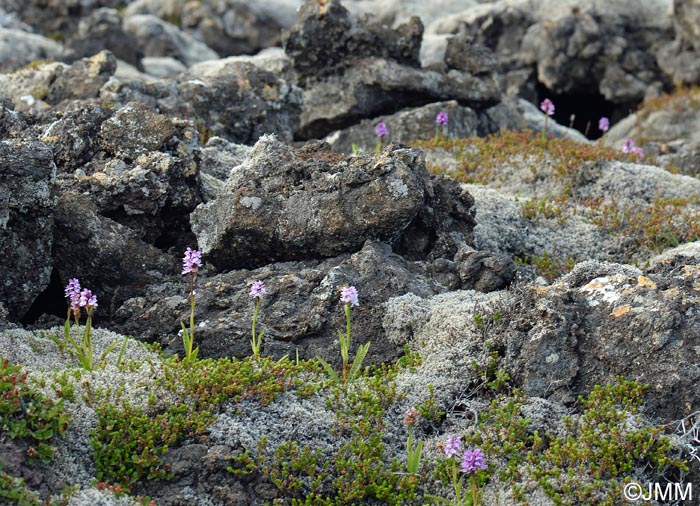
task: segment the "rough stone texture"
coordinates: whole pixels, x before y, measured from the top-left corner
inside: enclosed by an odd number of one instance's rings
[[[0,99],[0,139],[17,135],[19,132],[27,127],[26,121],[23,115],[13,110],[13,106],[11,101],[7,99]]]
[[[572,272],[550,287],[532,290],[515,311],[524,311],[521,318],[513,319],[513,315],[506,315],[507,320],[513,321],[506,357],[513,375],[528,394],[569,401],[574,399],[572,393],[587,390],[591,385],[604,383],[619,375],[650,385],[652,394],[648,406],[649,413],[665,419],[674,419],[692,410],[700,401],[696,389],[691,387],[700,376],[692,357],[696,356],[699,342],[697,281],[698,256],[667,252],[663,260],[656,262],[653,268],[644,272],[632,267],[592,262],[580,263]]]
[[[434,138],[436,134],[436,125],[435,120],[438,113],[444,111],[448,113],[449,121],[447,128],[439,127],[440,135],[451,138],[464,138],[473,136],[477,134],[478,118],[476,112],[469,108],[461,106],[455,101],[431,103],[422,107],[411,109],[406,109],[389,116],[382,116],[369,120],[362,120],[357,124],[348,128],[334,132],[325,137],[324,141],[329,143],[334,151],[349,154],[353,152],[353,144],[357,145],[363,151],[372,151],[378,142],[374,128],[379,121],[384,122],[389,130],[389,135],[382,141],[386,144],[391,141],[400,143],[418,140],[429,140]]]
[[[382,153],[370,158],[345,158],[330,152],[327,145],[316,144],[297,151],[271,138],[264,138],[256,144],[248,159],[232,173],[227,185],[225,196],[197,208],[192,215],[192,225],[202,251],[209,260],[220,268],[255,266],[275,261],[335,256],[339,253],[357,251],[368,238],[399,243],[405,230],[425,242],[425,252],[442,247],[427,230],[419,226],[421,210],[433,200],[433,189],[420,152],[396,146],[389,147]],[[453,243],[470,243],[469,222],[455,226]]]
[[[171,56],[179,60],[188,67],[199,62],[218,58],[218,54],[197,39],[173,25],[155,16],[146,14],[127,17],[124,22],[124,28],[134,36],[145,56]]]
[[[113,110],[96,105],[90,104],[73,111],[58,115],[41,133],[41,140],[52,148],[54,160],[57,166],[58,172],[71,172],[89,162],[100,151],[98,135],[104,122],[114,114]]]
[[[172,114],[181,111],[184,104],[189,117],[197,118],[215,134],[237,143],[254,144],[262,134],[275,134],[286,140],[291,140],[293,131],[297,128],[301,104],[301,93],[299,89],[276,77],[272,74],[246,62],[224,62],[220,66],[191,69],[179,77],[177,85],[178,103],[172,109]],[[161,100],[161,109],[169,110],[172,105]]]
[[[455,256],[455,262],[458,266],[458,271],[463,289],[473,289],[482,292],[489,292],[504,289],[510,284],[514,277],[516,271],[514,262],[510,256],[484,251],[463,249]]]
[[[280,357],[286,354],[293,355],[298,345],[300,357],[310,358],[319,355],[332,363],[339,363],[337,331],[345,322],[339,299],[340,288],[350,285],[356,286],[360,295],[360,308],[353,312],[353,345],[371,341],[372,353],[367,358],[367,363],[394,360],[401,352],[402,346],[385,341],[381,324],[383,305],[390,297],[410,293],[427,296],[443,291],[447,288],[432,272],[431,265],[421,262],[410,262],[395,253],[385,244],[368,241],[361,250],[351,255],[345,254],[323,261],[288,262],[270,264],[254,270],[238,270],[210,276],[205,272],[198,277],[196,319],[199,324],[196,331],[201,356],[228,356],[244,357],[250,354],[250,324],[253,307],[249,293],[251,284],[257,280],[264,280],[268,292],[263,301],[258,325],[266,329],[263,347],[266,355]],[[139,335],[141,339],[169,344],[172,351],[182,351],[182,345],[177,335],[180,320],[185,321],[189,314],[189,304],[187,300],[187,278],[174,282],[150,285],[143,296],[126,301],[115,315],[120,331]]]
[[[409,66],[420,66],[419,55],[423,26],[418,18],[413,18],[407,23],[394,30],[368,19],[359,20],[350,15],[338,0],[308,0],[298,11],[298,20],[285,36],[284,41],[285,52],[292,59],[294,68],[302,81],[317,79],[336,74],[349,67],[354,59],[375,57],[388,59]]]
[[[78,191],[87,195],[102,215],[130,228],[140,239],[164,249],[175,247],[179,250],[192,243],[193,237],[189,228],[189,214],[201,201],[195,152],[198,148],[197,133],[191,123],[183,120],[170,120],[138,102],[129,104],[112,114],[102,109],[82,111],[77,117],[87,117],[88,121],[78,125],[72,124],[73,115],[69,113],[67,117],[51,124],[48,134],[53,134],[55,145],[59,145],[62,139],[75,139],[80,136],[82,142],[73,142],[74,152],[57,151],[57,163],[62,163],[61,170],[67,173],[59,180],[61,191]]]
[[[81,18],[87,16],[93,11],[102,7],[117,8],[124,4],[124,0],[3,0],[1,7],[16,14],[20,19],[38,31],[44,34],[69,34],[75,32]]]
[[[495,104],[500,99],[500,94],[493,80],[489,78],[478,78],[460,71],[452,70],[445,73],[434,70],[413,68],[388,60],[370,58],[355,61],[354,65],[342,75],[333,75],[306,88],[304,92],[304,107],[299,128],[296,133],[296,138],[305,139],[323,136],[335,129],[346,128],[362,118],[373,117],[388,111],[393,112],[406,107],[420,106],[432,102],[447,100],[455,100],[462,105],[477,109],[482,109]],[[337,89],[346,90],[342,95],[338,95]]]
[[[134,36],[124,30],[122,18],[115,9],[100,8],[80,20],[77,31],[70,36],[66,42],[66,47],[72,50],[75,58],[89,57],[102,50],[109,50],[116,58],[124,61],[143,71],[141,60],[143,54],[139,47],[138,42]]]
[[[55,168],[49,147],[37,141],[26,142],[0,141],[0,269],[3,273],[0,289],[0,299],[9,312],[9,319],[17,320],[24,316],[34,299],[48,286],[52,267],[53,217],[54,200],[51,193],[55,174]]]
[[[116,71],[116,59],[110,51],[102,51],[94,56],[79,60],[69,67],[64,69],[51,85],[45,98],[46,103],[56,104],[65,100],[96,98],[101,88]]]
[[[160,281],[167,275],[177,270],[177,261],[156,248],[141,241],[136,233],[129,228],[99,214],[96,207],[87,197],[76,192],[66,191],[59,197],[54,216],[55,221],[53,259],[60,278],[65,283],[69,278],[78,277],[83,285],[90,288],[99,297],[100,307],[98,318],[109,318],[122,302],[140,292],[146,284]]]
[[[18,29],[10,28],[0,28],[0,72],[12,71],[20,68],[35,61],[46,60],[60,59],[63,54],[64,50],[62,45],[52,40],[38,34],[30,33]]]
[[[37,102],[42,103],[44,109],[49,105],[55,105],[63,101],[81,99],[92,99],[96,98],[101,88],[116,70],[116,61],[113,55],[106,50],[90,58],[82,59],[70,66],[60,63],[44,63],[34,66],[30,66],[10,74],[0,74],[0,97],[11,99],[16,107],[20,107]]]
[[[175,134],[175,127],[165,116],[158,114],[147,106],[138,102],[131,102],[117,111],[114,115],[102,124],[100,131],[100,147],[108,153],[123,159],[133,159],[140,155],[159,150],[163,144]]]
[[[448,67],[466,71],[475,76],[482,75],[487,75],[491,73],[496,69],[497,63],[496,59],[492,51],[487,47],[474,42],[465,32],[464,32],[448,39],[445,51],[444,60]]]

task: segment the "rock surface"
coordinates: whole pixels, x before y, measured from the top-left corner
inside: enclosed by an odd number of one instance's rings
[[[246,161],[232,172],[223,195],[218,199],[199,207],[192,215],[192,225],[203,253],[219,268],[235,268],[255,266],[270,262],[333,256],[343,252],[356,251],[367,240],[378,240],[399,244],[405,231],[417,236],[409,242],[425,242],[420,248],[428,254],[434,247],[424,228],[417,225],[417,220],[424,206],[430,206],[435,192],[418,152],[395,146],[370,159],[346,159],[331,152],[324,145],[310,145],[297,152],[271,138],[264,138],[256,144]],[[455,244],[470,243],[470,230],[468,222],[452,232]],[[463,197],[463,210],[468,220],[469,197]]]
[[[4,280],[0,285],[0,297],[9,312],[10,319],[17,320],[23,317],[35,299],[48,285],[53,265],[52,254],[54,218],[54,200],[52,192],[56,170],[49,147],[37,141],[17,144],[11,141],[0,141],[0,265]]]

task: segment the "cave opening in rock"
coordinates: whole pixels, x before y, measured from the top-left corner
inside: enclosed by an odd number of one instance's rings
[[[554,119],[560,124],[577,130],[584,134],[589,139],[594,140],[600,138],[602,134],[598,127],[598,122],[601,117],[608,117],[611,126],[624,117],[628,115],[636,109],[636,104],[630,104],[620,105],[606,100],[604,96],[596,92],[582,93],[556,94],[545,87],[542,83],[538,83],[536,88],[538,99],[537,103],[538,109],[542,100],[549,98],[555,105]]]
[[[20,319],[20,323],[27,325],[35,324],[40,317],[44,314],[65,318],[67,309],[67,301],[65,297],[63,284],[59,276],[57,269],[53,268],[51,274],[48,286],[38,295],[25,315]]]

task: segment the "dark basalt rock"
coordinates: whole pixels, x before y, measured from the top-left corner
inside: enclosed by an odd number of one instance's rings
[[[297,23],[285,34],[284,41],[285,52],[293,59],[293,67],[303,82],[320,79],[327,76],[340,73],[351,65],[353,60],[372,57],[385,58],[407,66],[420,67],[419,51],[423,32],[423,26],[420,20],[414,17],[407,23],[394,30],[384,25],[367,19],[359,20],[350,15],[338,0],[309,0],[299,10]]]
[[[173,107],[173,101],[160,100],[159,105],[163,111],[172,114],[183,113],[194,120],[198,120],[215,134],[237,143],[252,144],[263,134],[275,133],[285,140],[291,140],[293,131],[297,128],[301,104],[301,91],[294,86],[266,71],[246,62],[229,62],[222,65],[192,69],[179,77],[177,85],[177,102]]]
[[[204,255],[219,269],[253,267],[276,261],[329,257],[358,250],[366,240],[377,240],[400,244],[405,230],[408,235],[404,249],[418,256],[441,255],[452,247],[452,256],[460,243],[470,244],[473,220],[469,212],[471,203],[468,196],[463,197],[456,183],[446,184],[435,192],[420,152],[398,146],[391,146],[379,154],[365,158],[346,158],[333,153],[323,144],[312,144],[296,150],[270,138],[263,138],[255,146],[246,161],[233,172],[221,197],[197,208],[192,215],[192,226]],[[437,217],[454,219],[434,227]],[[437,212],[439,200],[444,199],[445,213]]]
[[[51,150],[43,143],[36,141],[6,141],[0,141],[0,269],[3,273],[3,281],[0,285],[0,299],[8,311],[10,320],[20,320],[29,309],[34,299],[48,286],[53,264],[52,256],[54,199],[52,195],[55,173]]]
[[[55,222],[53,260],[62,283],[73,277],[78,277],[82,285],[89,288],[100,298],[100,318],[108,319],[123,301],[141,292],[146,284],[162,281],[167,274],[177,267],[177,260],[158,249],[140,240],[137,233],[127,227],[99,214],[95,205],[88,196],[72,191],[66,191],[60,195],[54,215]]]
[[[378,122],[385,122],[390,132],[384,139],[384,144],[391,142],[405,142],[417,140],[429,140],[435,138],[436,132],[436,125],[435,120],[438,113],[444,111],[448,113],[449,123],[446,128],[439,127],[438,132],[440,136],[450,138],[467,138],[477,134],[479,120],[476,112],[470,108],[459,105],[456,101],[435,102],[421,107],[404,109],[392,115],[363,120],[353,126],[331,133],[322,140],[330,144],[333,150],[340,153],[350,154],[353,150],[353,145],[364,151],[371,152],[379,141],[374,129]]]
[[[295,135],[299,140],[325,136],[333,130],[348,127],[362,119],[439,101],[456,100],[459,104],[480,110],[497,103],[501,95],[493,79],[475,77],[462,71],[452,70],[447,72],[409,67],[389,60],[370,58],[355,61],[352,67],[340,75],[333,75],[321,81],[308,85],[304,92],[304,106],[299,127]]]
[[[100,8],[80,20],[77,31],[72,34],[64,45],[71,50],[74,58],[89,57],[102,50],[108,50],[113,53],[115,57],[134,66],[139,70],[143,70],[141,63],[143,53],[139,47],[138,42],[132,34],[124,30],[122,19],[117,10],[108,8]]]

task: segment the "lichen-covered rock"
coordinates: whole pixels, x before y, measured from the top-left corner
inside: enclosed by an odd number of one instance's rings
[[[161,100],[159,104],[163,110],[172,114],[185,113],[191,118],[197,119],[215,134],[237,143],[254,144],[262,134],[275,134],[286,140],[292,140],[292,133],[298,125],[301,102],[301,91],[273,74],[246,62],[228,62],[224,60],[220,65],[195,68],[177,77],[177,101]]]
[[[100,298],[100,318],[109,318],[123,301],[141,292],[144,285],[161,281],[177,268],[177,261],[157,248],[142,241],[133,230],[99,214],[96,207],[87,196],[71,191],[65,191],[59,197],[54,216],[55,223],[53,253],[54,264],[62,282],[77,276],[83,285],[88,287]]]
[[[363,120],[352,126],[332,133],[325,137],[324,141],[329,143],[334,151],[349,154],[353,152],[353,145],[364,151],[372,151],[379,141],[374,128],[379,121],[384,122],[389,130],[389,135],[383,140],[385,144],[390,141],[403,142],[434,139],[437,134],[446,138],[465,138],[477,135],[478,117],[475,111],[470,108],[459,105],[455,100],[432,103],[421,107],[404,109],[392,115]],[[437,114],[442,111],[447,112],[449,120],[447,127],[439,126],[436,132],[437,126],[435,122]]]
[[[124,28],[135,37],[145,56],[171,56],[179,60],[188,67],[198,62],[219,58],[218,54],[205,44],[196,39],[191,35],[175,26],[152,15],[147,14],[130,16],[124,20]]]
[[[55,105],[64,101],[94,99],[98,96],[101,88],[116,71],[116,58],[108,51],[103,51],[90,58],[81,59],[69,66],[62,63],[45,63],[29,66],[9,74],[0,74],[0,97],[11,99],[16,106],[29,103],[33,101],[40,101],[45,104]]]
[[[171,121],[166,117],[157,113],[147,106],[138,102],[131,102],[121,108],[110,118],[102,123],[99,136],[100,148],[112,155],[123,159],[132,160],[140,155],[159,150],[163,144],[175,134],[175,128]]]
[[[80,20],[77,31],[71,34],[66,43],[66,47],[73,51],[73,58],[89,57],[102,50],[109,50],[116,58],[132,65],[142,71],[141,60],[143,54],[135,37],[123,29],[123,21],[117,10],[108,8],[100,8]]]
[[[92,57],[81,59],[62,71],[51,85],[44,100],[50,104],[56,104],[66,100],[96,98],[101,88],[116,71],[116,59],[110,51],[102,51]]]
[[[226,194],[216,200],[200,206],[192,215],[192,224],[200,246],[206,257],[220,269],[260,265],[276,261],[333,256],[358,250],[367,239],[397,242],[432,199],[433,189],[420,152],[395,145],[370,158],[345,158],[329,151],[327,145],[313,144],[297,151],[271,138],[264,138],[257,143],[246,161],[233,172],[227,184]],[[435,245],[435,238],[428,235],[426,248],[429,252]],[[459,238],[467,244],[471,239],[466,232]],[[423,229],[423,234],[433,233]]]
[[[594,384],[602,384],[618,375],[650,385],[653,394],[648,409],[666,419],[676,418],[695,409],[700,402],[697,390],[691,387],[700,377],[693,363],[700,337],[697,316],[700,310],[697,294],[698,256],[696,251],[688,256],[686,246],[679,251],[665,253],[647,272],[628,266],[590,262],[579,264],[572,272],[550,287],[533,290],[517,305],[523,316],[506,315],[514,330],[509,339],[507,356],[512,375],[523,387],[526,393],[567,401],[573,400],[572,393],[584,391]]]
[[[0,285],[0,299],[7,308],[10,320],[18,320],[24,316],[37,296],[48,286],[53,265],[52,249],[53,243],[53,215],[54,203],[52,188],[55,176],[55,167],[50,149],[40,142],[17,142],[0,140],[0,269],[3,273],[3,281]]]
[[[355,61],[352,67],[342,74],[332,75],[323,80],[308,85],[304,92],[304,107],[296,136],[300,139],[307,139],[326,135],[333,130],[347,127],[364,118],[375,117],[387,111],[393,112],[408,107],[418,106],[437,101],[456,100],[459,104],[479,110],[496,104],[501,96],[493,79],[473,76],[462,71],[452,70],[445,73],[429,69],[419,69],[403,65],[390,60],[368,58]],[[343,89],[344,93],[338,94],[337,89]]]
[[[114,114],[113,110],[93,104],[89,104],[76,110],[57,115],[46,128],[42,129],[40,139],[52,148],[58,172],[71,172],[91,161],[100,149],[98,137],[102,124]]]
[[[407,23],[394,30],[380,23],[355,18],[344,8],[338,0],[308,0],[299,10],[297,23],[285,34],[284,45],[287,55],[292,59],[294,69],[303,81],[319,79],[329,75],[341,73],[352,64],[353,60],[372,57],[389,59],[398,63],[416,67],[420,65],[419,55],[423,26],[418,18],[413,18]]]
[[[4,28],[0,27],[0,71],[6,72],[15,70],[36,61],[60,59],[64,52],[63,46],[53,40],[47,38],[40,35],[13,28]]]

